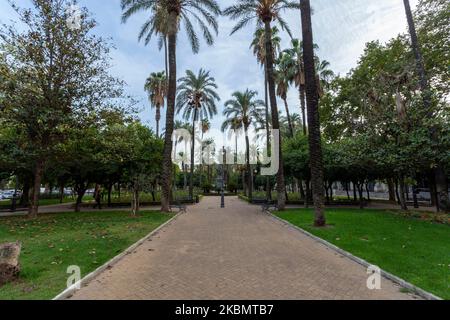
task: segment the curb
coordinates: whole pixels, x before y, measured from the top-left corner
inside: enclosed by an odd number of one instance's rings
[[[265,211],[269,216],[285,225],[298,231],[312,239],[318,242],[341,255],[346,257],[359,264],[367,268],[373,265],[365,260],[358,257],[336,246],[321,238],[316,236],[301,228],[289,222],[278,217],[269,211]],[[381,269],[381,275],[389,280],[410,291],[418,296],[427,300],[443,300],[443,299],[416,286],[388,272]]]
[[[110,260],[86,276],[77,283],[68,288],[56,296],[51,300],[65,300],[69,298],[84,287],[101,273],[108,269],[112,267],[128,255],[133,253],[134,251],[148,240],[156,235],[163,229],[168,226],[181,216],[183,213],[180,212],[173,217],[169,220],[154,230],[149,234],[131,246],[123,252]]]

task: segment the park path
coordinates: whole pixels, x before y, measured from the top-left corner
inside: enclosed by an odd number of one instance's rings
[[[263,213],[259,207],[252,206],[234,197],[226,198],[226,209],[219,209],[220,199],[206,196],[198,206],[188,208],[188,213],[181,215],[156,235],[111,268],[98,276],[74,295],[71,299],[157,299],[195,299],[336,299],[412,299],[413,297],[401,292],[399,287],[387,279],[382,279],[382,290],[369,291],[366,286],[367,275],[364,267],[338,254],[299,232]]]

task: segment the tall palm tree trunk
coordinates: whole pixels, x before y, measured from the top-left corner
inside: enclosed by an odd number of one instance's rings
[[[304,85],[300,85],[299,87],[300,97],[301,106],[302,120],[303,133],[306,137],[307,133],[307,129],[306,112],[306,103],[305,99],[306,99],[305,87]]]
[[[288,123],[290,136],[293,137],[294,137],[294,131],[291,118],[289,107],[287,100],[287,98],[284,98],[283,101],[285,105],[285,107]]]
[[[172,137],[174,129],[174,121],[177,78],[176,50],[178,19],[176,11],[171,11],[169,15],[169,23],[170,27],[168,39],[169,71],[169,81],[167,101],[166,124],[165,141],[163,155],[162,182],[162,194],[161,199],[162,205],[161,212],[170,212],[170,200],[171,196],[172,174]]]
[[[428,117],[433,117],[431,97],[431,92],[429,87],[429,83],[425,69],[423,57],[420,48],[412,12],[410,5],[409,0],[403,0],[405,8],[410,35],[411,39],[411,43],[416,62],[416,68],[418,73],[423,99],[425,111],[427,112]],[[446,210],[449,202],[447,177],[442,164],[439,164],[434,171],[438,200],[436,204],[437,210],[443,209]],[[431,135],[434,140],[437,140],[436,128],[431,130]]]
[[[168,37],[166,36],[164,36],[164,45],[165,61],[165,70],[167,78],[169,74],[168,66],[169,62],[168,64],[168,50],[167,41]]]
[[[314,224],[318,227],[325,226],[326,223],[324,205],[324,191],[323,164],[321,140],[320,123],[318,107],[319,100],[316,79],[316,74],[314,56],[314,49],[311,18],[311,9],[309,0],[301,0],[301,9],[303,41],[304,62],[305,68],[306,91],[308,119],[310,154],[311,177],[315,214],[315,220]]]
[[[266,119],[265,123],[266,127],[266,138],[267,156],[271,157],[270,156],[271,152],[270,135],[269,114],[270,116],[269,109],[269,103],[268,82],[267,69],[264,63],[264,70],[265,78],[264,76],[265,96],[265,115]],[[266,198],[269,202],[272,198],[271,185],[269,176],[267,176],[266,179]]]
[[[156,124],[156,135],[159,139],[160,129],[161,112],[161,106],[158,105],[156,108],[156,118],[155,116]]]
[[[276,93],[274,77],[273,58],[273,48],[271,40],[272,38],[272,31],[270,23],[271,23],[272,17],[271,16],[264,19],[265,29],[266,62],[268,81],[269,93],[269,97],[271,106],[272,120],[272,126],[273,130],[280,130],[279,120]],[[282,150],[281,146],[282,142],[281,135],[278,142],[279,171],[278,169],[277,180],[278,204],[278,208],[281,212],[285,209],[286,203],[286,188],[285,183],[283,163]],[[276,143],[277,141],[272,142]]]
[[[191,148],[191,164],[190,171],[189,192],[189,197],[191,201],[193,198],[194,184],[193,186],[195,159],[195,125],[197,118],[198,112],[198,108],[195,108],[194,112],[192,129],[193,129]]]
[[[246,156],[247,176],[247,182],[248,192],[247,196],[248,196],[250,202],[252,202],[253,188],[253,184],[252,179],[253,181],[252,174],[252,170],[250,162],[250,144],[248,134],[248,129],[246,126],[245,130],[246,146]]]

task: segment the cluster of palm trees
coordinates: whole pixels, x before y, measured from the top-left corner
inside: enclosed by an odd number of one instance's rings
[[[280,130],[279,112],[277,102],[277,93],[275,61],[276,35],[273,24],[277,24],[291,35],[289,27],[281,15],[287,10],[298,10],[302,7],[302,17],[303,37],[307,39],[303,44],[303,68],[304,66],[306,96],[310,95],[308,107],[309,125],[312,145],[319,149],[315,152],[316,158],[320,153],[320,130],[317,105],[312,102],[318,101],[314,53],[312,34],[310,4],[309,0],[294,1],[286,0],[237,0],[235,4],[222,11],[215,0],[122,0],[123,22],[138,12],[145,11],[148,15],[148,19],[143,25],[139,37],[148,43],[153,35],[159,37],[160,48],[165,47],[166,74],[168,74],[167,85],[167,108],[166,113],[165,144],[163,158],[162,185],[162,211],[169,211],[170,196],[172,180],[172,140],[175,112],[183,110],[183,115],[194,120],[202,113],[209,116],[215,112],[214,101],[219,100],[213,94],[210,101],[205,95],[200,97],[196,92],[184,88],[178,103],[176,103],[177,89],[177,80],[176,76],[177,66],[176,52],[177,38],[181,25],[183,25],[194,53],[198,52],[200,47],[199,38],[191,20],[194,20],[199,27],[207,44],[211,46],[214,42],[213,33],[218,34],[217,17],[222,14],[237,21],[231,35],[253,22],[260,28],[258,40],[254,44],[260,62],[264,67],[267,88],[266,99],[268,103],[262,104],[253,101],[252,107],[245,104],[240,106],[239,99],[254,98],[255,93],[251,91],[234,95],[234,99],[228,102],[226,112],[235,115],[239,110],[249,112],[253,108],[268,106],[265,112],[266,119],[270,119],[270,125],[273,130]],[[277,176],[278,205],[280,210],[285,209],[286,195],[281,140],[279,144],[280,166]],[[322,187],[321,178],[322,172],[321,161],[311,164],[313,175],[319,175],[312,180],[314,190],[318,190],[319,186],[315,185],[320,182],[320,190]],[[321,216],[315,219],[321,224],[324,220],[320,192],[315,203]],[[249,121],[242,119],[242,126],[249,128]],[[182,82],[193,80],[188,74]],[[307,85],[311,78],[314,84]],[[270,130],[267,120],[266,130]],[[183,88],[183,83],[179,86]]]
[[[219,100],[216,94],[214,81],[209,82],[210,88],[204,90],[204,94],[198,94],[199,84],[194,81],[193,73],[189,73],[181,80],[179,98],[177,103],[177,66],[176,51],[178,34],[183,24],[194,53],[199,52],[200,42],[192,20],[199,28],[207,44],[212,45],[218,32],[217,17],[222,14],[238,22],[232,30],[231,35],[242,29],[252,22],[256,23],[257,28],[252,45],[255,55],[264,69],[265,87],[265,103],[243,101],[254,98],[255,93],[249,90],[233,95],[234,99],[227,103],[226,114],[236,119],[226,123],[226,127],[247,127],[251,124],[246,117],[256,109],[265,114],[267,134],[271,126],[273,130],[280,130],[280,119],[277,101],[277,95],[285,102],[289,134],[293,136],[293,122],[287,102],[287,90],[293,82],[299,91],[303,132],[309,136],[311,179],[315,211],[315,225],[322,227],[325,223],[323,204],[323,172],[320,125],[318,106],[323,86],[321,80],[325,81],[332,74],[327,70],[328,62],[319,62],[314,53],[315,48],[312,29],[310,0],[236,0],[236,4],[229,7],[222,11],[215,0],[122,0],[123,22],[136,13],[143,11],[149,15],[138,37],[148,43],[153,36],[158,36],[160,49],[165,48],[166,73],[158,78],[166,78],[166,87],[158,94],[151,96],[152,104],[159,110],[161,106],[161,95],[166,94],[167,106],[162,181],[162,211],[169,211],[169,205],[172,180],[172,138],[175,112],[183,112],[184,117],[194,121],[205,116],[213,116],[217,111],[214,103]],[[282,15],[286,10],[299,10],[301,14],[302,42],[293,39],[291,48],[277,55],[280,41],[276,24],[290,35],[290,30]],[[427,83],[416,37],[408,0],[404,0],[411,32],[414,52],[416,56],[422,91],[427,91]],[[281,144],[280,140],[280,167],[277,177],[278,205],[280,210],[285,209],[286,195]],[[148,88],[152,91],[165,81],[157,81],[158,76],[154,75],[148,82]],[[209,73],[201,70],[197,78],[209,78]],[[429,100],[425,94],[424,99],[425,105],[429,104]],[[270,145],[269,133],[266,144]]]

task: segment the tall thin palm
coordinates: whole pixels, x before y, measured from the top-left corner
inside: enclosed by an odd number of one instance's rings
[[[201,120],[201,131],[202,135],[201,140],[202,148],[203,150],[204,139],[204,135],[210,130],[211,126],[210,120],[206,118]],[[200,186],[201,186],[204,184],[202,183],[203,179],[203,158],[201,159],[200,172],[201,172],[200,177]]]
[[[237,4],[225,9],[224,14],[228,16],[233,20],[239,20],[232,30],[232,34],[243,28],[251,22],[256,20],[257,26],[264,26],[265,33],[266,63],[269,93],[272,117],[272,128],[279,131],[279,119],[275,84],[274,69],[274,60],[272,40],[272,29],[271,24],[275,21],[285,30],[291,35],[289,28],[285,20],[281,17],[281,13],[286,10],[301,8],[297,2],[286,0],[237,0]],[[277,177],[278,204],[279,210],[284,210],[286,203],[286,191],[281,143],[280,137],[278,152],[280,165]]]
[[[167,78],[165,72],[159,72],[157,73],[152,73],[146,81],[144,88],[148,92],[150,102],[152,107],[156,109],[156,114],[155,118],[156,122],[156,134],[159,138],[160,129],[161,109],[164,105],[165,100],[167,93]]]
[[[217,109],[216,102],[221,100],[216,91],[218,87],[214,78],[210,76],[210,72],[200,69],[197,75],[190,70],[186,71],[186,76],[179,80],[178,92],[176,109],[178,114],[182,113],[182,117],[186,120],[191,120],[193,124],[193,128],[191,148],[191,165],[190,169],[191,173],[189,187],[189,195],[192,200],[193,196],[193,181],[195,162],[195,135],[196,137],[195,126],[196,122],[202,119],[210,119],[217,114]]]
[[[316,67],[316,74],[317,72],[316,79],[318,88],[319,96],[320,97],[322,97],[324,93],[324,90],[329,87],[330,83],[335,76],[334,72],[328,67],[330,67],[330,63],[329,62],[325,60],[320,60],[317,56],[315,61]]]
[[[259,64],[263,67],[264,73],[265,104],[265,122],[264,126],[266,133],[266,146],[269,155],[270,149],[270,123],[271,119],[269,111],[269,103],[268,80],[266,64],[265,33],[265,28],[258,28],[255,32],[253,38],[250,48],[253,48],[253,53],[256,57]],[[273,60],[277,56],[281,49],[281,38],[279,35],[279,30],[275,25],[272,29],[272,37],[271,41],[273,50]],[[272,198],[270,181],[270,177],[267,177],[266,182],[266,196],[267,200],[271,200]]]
[[[430,89],[429,80],[426,72],[425,65],[419,42],[412,11],[409,0],[403,0],[408,24],[411,41],[411,45],[416,64],[416,71],[418,75],[420,87],[422,94],[424,107],[424,111],[428,118],[432,118],[434,116],[432,108],[432,98]],[[447,207],[449,202],[447,178],[444,167],[446,167],[439,163],[434,170],[436,185],[436,192],[435,199],[437,210]],[[437,138],[436,135],[437,130],[433,129],[431,133],[434,140]]]
[[[318,87],[317,88],[315,61],[313,35],[311,17],[311,9],[309,0],[301,0],[301,12],[303,43],[303,52],[304,60],[307,105],[308,117],[309,141],[310,156],[311,178],[313,193],[315,212],[315,226],[320,227],[325,226],[326,223],[324,205],[324,193],[323,182],[324,178],[323,171],[323,161],[321,139],[320,123],[318,106],[319,102]]]
[[[218,30],[217,16],[222,12],[216,0],[122,0],[121,3],[123,14],[123,21],[125,22],[132,16],[140,12],[147,12],[149,15],[150,24],[158,27],[162,20],[165,20],[167,24],[167,31],[169,75],[167,101],[166,124],[165,140],[163,156],[162,173],[162,212],[170,212],[170,200],[172,180],[172,137],[174,126],[175,105],[177,85],[177,71],[176,56],[177,36],[180,29],[180,24],[183,23],[194,53],[199,52],[199,38],[196,33],[191,19],[193,19],[199,27],[207,44],[212,46],[214,39],[211,28],[217,36]]]
[[[283,53],[286,54],[285,59],[290,59],[289,63],[291,68],[293,69],[292,77],[291,81],[293,81],[299,90],[300,105],[302,116],[303,131],[304,135],[307,135],[306,103],[305,78],[304,66],[303,55],[303,43],[298,39],[293,39],[291,42],[291,48],[284,50]],[[315,49],[319,48],[315,44]]]
[[[230,130],[244,130],[246,139],[246,156],[247,176],[248,196],[251,201],[252,199],[252,171],[250,161],[250,143],[248,134],[251,125],[256,126],[264,116],[264,101],[256,99],[258,92],[247,89],[245,92],[237,92],[233,93],[232,98],[225,103],[225,108],[223,113],[226,119],[222,126],[222,131]]]
[[[292,78],[295,73],[293,69],[290,64],[290,57],[282,53],[276,63],[277,67],[275,74],[275,81],[277,88],[277,94],[283,101],[285,105],[286,116],[288,124],[289,132],[289,136],[292,137],[294,136],[294,131],[290,113],[289,106],[287,101],[290,84]]]

